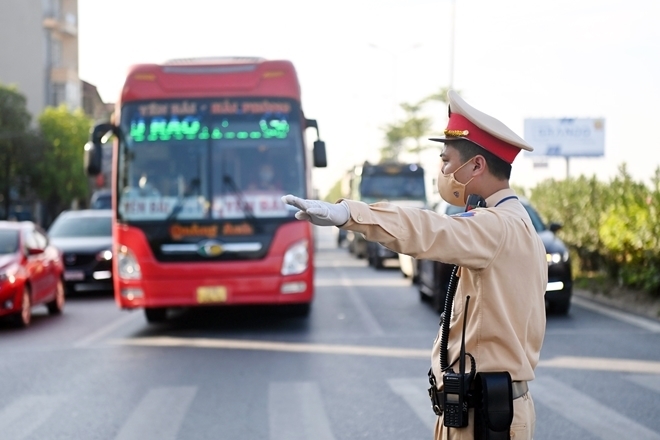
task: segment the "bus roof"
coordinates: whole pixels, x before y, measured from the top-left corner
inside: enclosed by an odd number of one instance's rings
[[[214,58],[195,58],[171,60],[161,64],[143,64],[133,65],[129,70],[122,91],[119,105],[123,102],[174,98],[235,97],[271,97],[288,98],[300,101],[300,87],[295,69],[292,63],[286,60],[268,60],[256,57],[216,57]]]

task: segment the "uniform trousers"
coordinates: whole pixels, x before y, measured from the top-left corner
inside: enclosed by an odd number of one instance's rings
[[[535,427],[535,412],[533,400],[530,391],[522,396],[513,401],[514,415],[510,431],[510,436],[511,440],[532,440]],[[442,416],[437,418],[434,433],[434,440],[474,440],[474,409],[469,409],[469,425],[465,428],[448,428],[444,426]]]

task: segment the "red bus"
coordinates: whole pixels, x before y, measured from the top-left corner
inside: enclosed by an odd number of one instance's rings
[[[316,121],[305,117],[302,109],[300,85],[293,64],[289,61],[254,58],[215,58],[171,61],[160,65],[146,64],[133,66],[129,71],[115,111],[114,124],[98,124],[85,148],[85,164],[89,175],[98,175],[102,166],[102,143],[114,134],[112,161],[113,257],[113,276],[116,302],[121,309],[143,308],[148,322],[164,321],[170,308],[215,305],[284,305],[299,315],[308,315],[314,294],[314,246],[311,225],[294,219],[294,211],[281,202],[281,196],[288,194],[312,197],[311,167],[326,167],[325,143],[320,140]],[[308,149],[305,134],[307,128],[315,128],[317,141]]]

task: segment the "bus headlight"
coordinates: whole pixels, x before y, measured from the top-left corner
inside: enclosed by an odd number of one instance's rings
[[[309,259],[308,248],[308,244],[307,240],[302,240],[289,247],[285,253],[281,270],[281,275],[293,275],[303,273],[308,267]]]
[[[120,246],[117,256],[118,274],[120,278],[130,280],[137,280],[141,279],[141,270],[138,262],[132,251],[127,246]]]

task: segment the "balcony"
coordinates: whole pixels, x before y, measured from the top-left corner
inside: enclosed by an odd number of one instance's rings
[[[48,17],[44,18],[43,23],[43,27],[52,31],[57,32],[63,35],[73,37],[77,37],[78,33],[77,22],[75,14],[66,13],[63,17]]]

